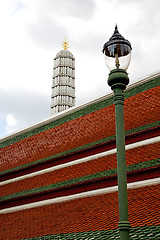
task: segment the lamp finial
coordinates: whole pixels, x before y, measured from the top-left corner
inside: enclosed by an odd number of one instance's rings
[[[115,30],[114,33],[118,33],[118,27],[116,22],[115,26]]]

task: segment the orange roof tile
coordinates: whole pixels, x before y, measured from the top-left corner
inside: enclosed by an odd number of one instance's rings
[[[36,188],[69,180],[101,172],[111,169],[117,168],[116,154],[113,154],[108,156],[97,159],[91,161],[85,162],[75,165],[50,172],[40,175],[29,178],[16,182],[15,182],[1,186],[0,187],[0,196],[4,196],[10,194],[18,192],[25,190]],[[132,149],[126,151],[126,160],[127,166],[148,161],[155,159],[160,158],[160,142],[153,144],[144,146]]]
[[[2,171],[35,161],[59,153],[87,144],[97,141],[101,139],[106,138],[115,134],[115,126],[114,109],[114,105],[110,105],[99,110],[93,112],[50,129],[27,138],[3,148],[0,151],[0,157],[1,161],[0,170]],[[125,100],[124,110],[125,118],[125,127],[126,131],[148,124],[152,123],[160,119],[160,105],[159,101],[160,91],[160,87],[158,86],[130,97]]]
[[[118,197],[117,192],[107,194],[98,196],[83,198],[61,203],[54,204],[11,213],[1,215],[0,220],[0,239],[5,240],[9,238],[11,240],[35,237],[45,235],[65,233],[72,233],[90,231],[116,229],[119,221],[118,210]],[[141,188],[128,190],[129,214],[129,218],[132,228],[153,225],[158,225],[160,218],[159,212],[160,210],[159,202],[160,194],[160,185],[150,186]],[[131,230],[134,234],[134,229]]]

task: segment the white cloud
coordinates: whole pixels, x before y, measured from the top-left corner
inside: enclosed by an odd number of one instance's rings
[[[17,122],[14,116],[12,115],[14,114],[7,114],[6,119],[6,123],[5,127],[6,131],[6,134],[9,134],[15,131],[16,131],[17,127]]]
[[[8,114],[6,117],[6,121],[8,126],[15,126],[16,124],[16,120],[12,114]]]
[[[6,0],[0,2],[0,25],[1,33],[0,56],[0,92],[0,103],[3,127],[5,128],[4,120],[8,114],[12,114],[15,119],[17,124],[11,127],[17,128],[21,128],[47,117],[49,111],[52,79],[53,63],[53,59],[57,52],[61,50],[61,43],[66,36],[70,44],[70,50],[76,58],[76,103],[81,104],[85,102],[108,93],[110,89],[107,84],[108,71],[104,62],[104,57],[101,51],[104,43],[110,38],[114,30],[115,23],[117,23],[120,33],[131,42],[133,49],[131,63],[128,70],[131,82],[160,69],[159,60],[160,51],[159,47],[160,31],[160,16],[159,12],[160,6],[160,1],[156,0],[152,1],[148,0],[142,1],[135,0],[127,1],[113,0],[53,0]],[[38,111],[38,115],[33,113]]]

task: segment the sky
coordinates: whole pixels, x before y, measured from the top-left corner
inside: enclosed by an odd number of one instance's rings
[[[25,128],[36,123],[44,120],[50,116],[51,90],[53,71],[53,59],[58,52],[62,49],[62,43],[66,37],[70,47],[68,50],[72,52],[76,60],[75,69],[76,93],[76,106],[81,105],[111,92],[110,88],[107,84],[108,75],[109,71],[106,67],[102,50],[104,44],[112,35],[116,24],[121,35],[130,41],[132,46],[132,56],[130,65],[128,69],[130,83],[135,82],[144,77],[160,70],[160,15],[159,11],[160,7],[160,0],[145,0],[141,1],[137,0],[62,0],[0,0],[0,88],[0,137],[2,138],[7,135]]]

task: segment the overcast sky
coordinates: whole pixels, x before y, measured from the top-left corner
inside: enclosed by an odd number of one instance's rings
[[[62,49],[61,44],[66,37],[70,45],[69,49],[73,54],[76,60],[76,104],[77,106],[109,93],[111,89],[107,85],[108,71],[104,61],[104,57],[101,51],[104,43],[109,40],[114,31],[115,25],[117,23],[119,31],[122,35],[131,42],[133,51],[130,66],[128,70],[131,83],[160,70],[160,0],[145,0],[141,1],[137,0],[63,0],[0,0],[0,106],[0,137],[1,137],[45,119],[50,115],[51,91],[53,68],[53,59],[57,53]]]

